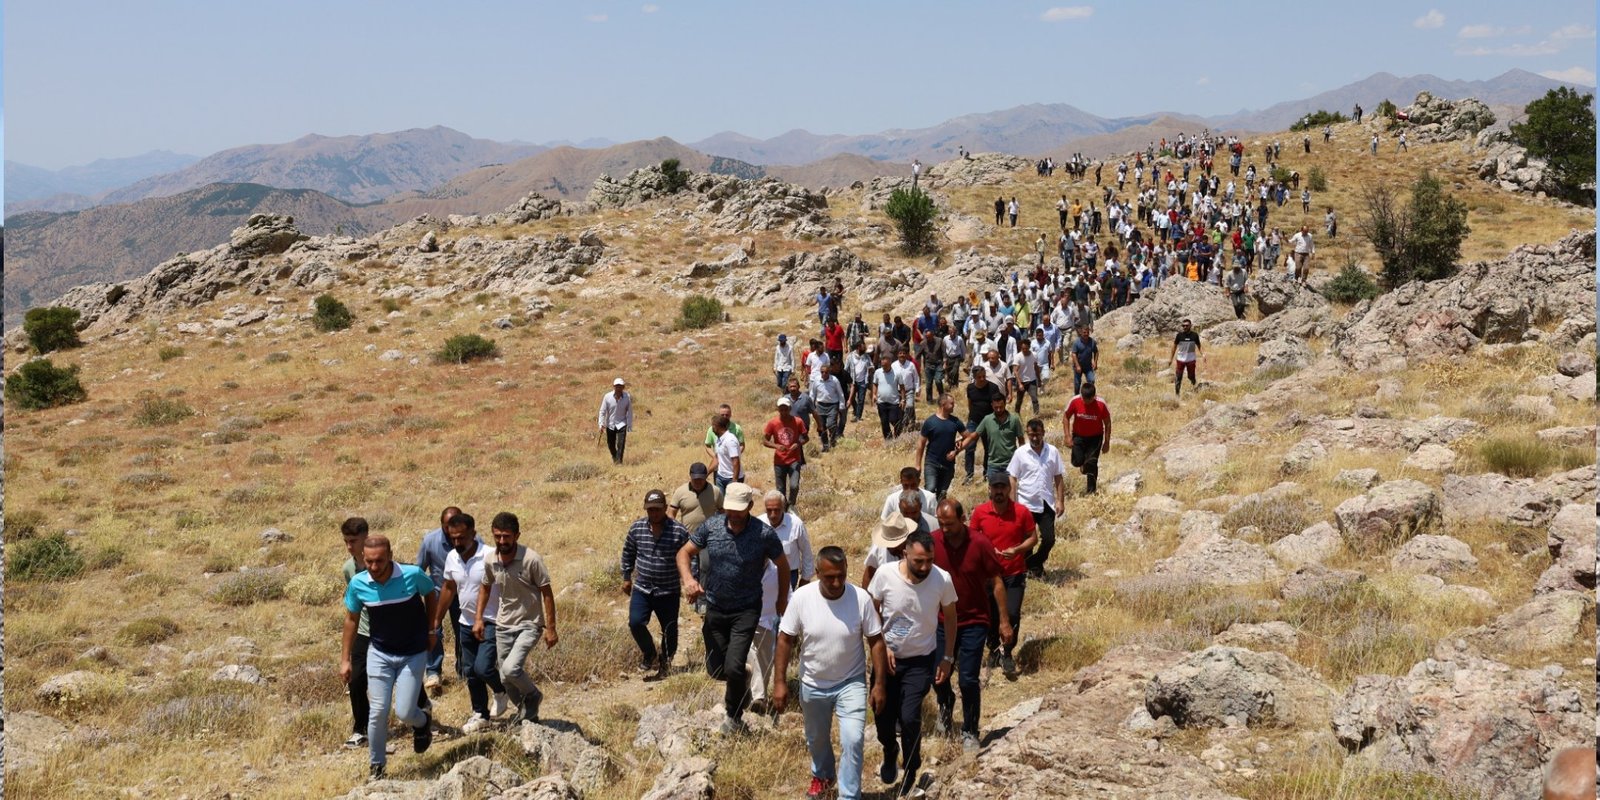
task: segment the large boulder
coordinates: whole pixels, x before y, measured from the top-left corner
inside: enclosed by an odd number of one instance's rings
[[[1594,716],[1579,690],[1559,679],[1560,670],[1519,669],[1494,661],[1465,657],[1460,662],[1428,660],[1416,664],[1406,676],[1359,675],[1333,710],[1333,733],[1351,755],[1346,767],[1421,773],[1476,787],[1487,797],[1524,798],[1539,797],[1542,766],[1549,754],[1564,746],[1593,743]]]
[[[1484,625],[1467,632],[1460,638],[1473,648],[1494,654],[1509,653],[1547,653],[1569,647],[1575,642],[1586,619],[1591,618],[1595,604],[1592,592],[1559,590],[1538,595],[1528,602]]]
[[[1383,482],[1365,494],[1350,498],[1338,506],[1334,512],[1341,535],[1349,546],[1358,551],[1377,549],[1404,541],[1436,520],[1439,513],[1438,498],[1429,486],[1413,479]]]
[[[230,236],[229,247],[235,256],[246,258],[255,258],[283,253],[296,243],[310,238],[295,227],[292,216],[258,213],[250,216],[244,226],[234,229]]]
[[[1480,132],[1495,124],[1496,116],[1483,102],[1473,98],[1454,100],[1434,96],[1431,92],[1423,91],[1418,94],[1413,103],[1404,110],[1416,142],[1475,141]]]
[[[531,237],[503,240],[479,236],[464,236],[455,243],[455,255],[476,265],[478,269],[458,285],[461,290],[471,292],[486,292],[518,297],[525,297],[588,274],[604,257],[607,245],[593,232],[584,232],[575,240],[562,233],[550,238]]]
[[[1323,601],[1330,600],[1348,587],[1366,581],[1366,576],[1358,571],[1332,569],[1320,563],[1312,562],[1299,567],[1286,578],[1280,588],[1279,595],[1285,600],[1312,600]]]
[[[1476,571],[1478,560],[1466,543],[1449,536],[1424,534],[1416,536],[1407,541],[1392,557],[1390,566],[1397,571],[1431,574],[1443,578],[1455,574]]]
[[[1535,594],[1566,590],[1573,591],[1593,591],[1596,587],[1596,541],[1597,519],[1594,505],[1573,503],[1562,507],[1550,524],[1547,534],[1547,547],[1554,562],[1541,576],[1535,588]]]
[[[1310,366],[1314,359],[1314,355],[1303,339],[1287,336],[1281,336],[1262,343],[1258,348],[1256,366],[1258,372],[1277,370],[1299,370]]]
[[[1171,337],[1180,331],[1182,319],[1190,319],[1195,330],[1200,331],[1236,319],[1231,304],[1223,290],[1210,284],[1179,279],[1164,281],[1160,287],[1145,291],[1138,300],[1129,307],[1132,312],[1131,332],[1143,336]]]
[[[517,733],[524,752],[548,772],[559,772],[581,793],[594,792],[606,785],[616,774],[617,768],[603,747],[588,740],[577,725],[569,722],[548,721],[540,723],[524,722]]]
[[[957,158],[932,165],[927,169],[924,181],[929,188],[965,187],[1009,184],[1019,171],[1032,167],[1034,162],[1030,158],[1000,153],[977,153],[965,158]],[[1044,209],[1039,209],[1036,213],[1045,214]]]
[[[1526,527],[1542,527],[1548,524],[1559,510],[1562,503],[1532,479],[1513,479],[1497,473],[1485,473],[1471,476],[1447,475],[1442,483],[1444,523],[1450,527],[1481,519],[1499,520]]]
[[[1180,727],[1210,727],[1291,725],[1324,717],[1333,697],[1332,691],[1318,676],[1278,652],[1256,652],[1236,647],[1213,646],[1190,655],[1154,676],[1145,688],[1145,707],[1152,718],[1169,717]]]
[[[1184,583],[1201,585],[1234,586],[1276,580],[1282,577],[1282,570],[1265,548],[1255,544],[1225,537],[1214,531],[1196,531],[1185,537],[1173,555],[1154,564],[1150,573]],[[1197,511],[1185,515],[1186,520]]]
[[[1255,302],[1262,317],[1268,317],[1289,309],[1326,309],[1329,304],[1323,296],[1303,283],[1289,277],[1284,273],[1271,270],[1258,270],[1247,283],[1247,293]]]
[[[1191,482],[1201,489],[1210,488],[1220,479],[1220,468],[1227,462],[1228,448],[1222,444],[1197,444],[1169,448],[1163,456],[1162,464],[1167,477],[1173,481],[1186,483]]]
[[[663,768],[649,792],[642,796],[641,800],[713,800],[715,794],[713,775],[717,766],[715,762],[703,757],[692,757],[684,759],[669,761]]]
[[[1321,563],[1336,554],[1342,548],[1343,540],[1338,531],[1330,523],[1323,521],[1309,527],[1298,533],[1287,535],[1267,546],[1268,551],[1283,562],[1291,565]]]
[[[1521,342],[1531,327],[1570,318],[1594,317],[1594,279],[1595,233],[1592,229],[1573,233],[1553,245],[1521,245],[1502,260],[1461,265],[1455,277],[1433,281],[1413,281],[1353,308],[1333,331],[1331,351],[1350,366],[1359,369],[1404,369],[1409,359],[1461,355],[1481,344]]]

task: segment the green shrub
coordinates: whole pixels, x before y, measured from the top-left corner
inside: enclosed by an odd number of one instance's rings
[[[402,306],[401,302],[397,299],[393,298],[385,298],[380,301],[380,308],[387,313],[391,313],[400,310]]]
[[[185,353],[184,348],[179,346],[164,346],[157,351],[158,358],[161,362],[165,362],[182,357]]]
[[[1510,125],[1512,138],[1527,149],[1530,156],[1546,160],[1559,194],[1576,202],[1593,205],[1595,198],[1593,189],[1583,190],[1583,183],[1594,184],[1596,172],[1596,119],[1593,107],[1594,95],[1590,93],[1581,94],[1570,87],[1563,86],[1548,91],[1545,96],[1527,104],[1525,121]]]
[[[138,646],[155,644],[165,640],[178,633],[179,629],[178,624],[166,616],[154,616],[137,619],[127,624],[119,631],[118,638],[128,644]]]
[[[1373,246],[1381,259],[1383,283],[1391,289],[1413,280],[1434,280],[1451,276],[1461,252],[1461,244],[1469,232],[1466,204],[1460,199],[1445,193],[1443,183],[1425,169],[1412,185],[1410,202],[1402,207],[1392,188],[1386,183],[1367,189],[1363,194],[1363,213],[1358,226],[1361,233]]]
[[[885,214],[894,221],[899,231],[901,250],[905,255],[912,256],[934,252],[937,248],[935,225],[938,212],[931,198],[918,188],[908,189],[894,189],[884,207]]]
[[[682,302],[679,317],[675,324],[678,329],[703,329],[722,322],[724,317],[724,309],[721,302],[715,298],[697,295],[685,298]]]
[[[196,414],[194,410],[182,401],[155,397],[144,397],[134,415],[134,422],[139,425],[148,427],[173,425]]]
[[[1315,192],[1319,192],[1326,191],[1328,187],[1327,177],[1323,169],[1319,166],[1314,166],[1309,169],[1307,176],[1307,185],[1309,189]]]
[[[1555,447],[1534,438],[1498,438],[1485,441],[1479,446],[1479,453],[1491,471],[1515,478],[1538,477],[1563,462],[1563,453]]]
[[[45,354],[58,350],[76,348],[82,344],[77,334],[76,325],[81,316],[77,310],[65,307],[36,307],[27,311],[24,318],[24,330],[30,343],[38,353]]]
[[[666,189],[669,194],[675,194],[686,188],[690,176],[689,172],[681,169],[681,162],[676,158],[667,158],[660,163],[660,169],[666,180]]]
[[[6,565],[6,577],[24,580],[64,580],[80,574],[85,568],[84,558],[67,540],[64,534],[58,533],[47,537],[21,542],[14,550]]]
[[[324,332],[332,332],[346,329],[353,323],[354,317],[345,305],[330,295],[325,294],[315,298],[315,309],[312,322],[317,331]]]
[[[78,378],[78,366],[57,367],[48,359],[37,359],[23,364],[11,375],[6,377],[4,391],[7,402],[22,410],[37,410],[82,402],[87,399],[87,394]]]
[[[215,601],[226,605],[239,606],[280,599],[285,596],[288,579],[284,570],[280,568],[270,568],[231,573],[221,579],[211,593],[211,598]]]
[[[1326,125],[1345,122],[1349,120],[1341,113],[1319,109],[1304,116],[1291,125],[1290,131],[1304,131],[1314,129],[1319,129]]]
[[[1348,264],[1323,287],[1322,292],[1332,302],[1351,304],[1377,297],[1380,291],[1376,283],[1369,274],[1354,263]]]
[[[1379,116],[1393,120],[1398,112],[1397,106],[1390,100],[1386,98],[1377,106],[1375,113]]]
[[[493,341],[476,334],[465,334],[452,337],[445,342],[441,350],[434,354],[434,360],[439,363],[450,363],[461,364],[473,361],[494,358],[500,355],[499,349]]]
[[[1286,167],[1279,165],[1274,165],[1271,170],[1270,175],[1271,179],[1279,184],[1286,184],[1290,181],[1291,175],[1291,171]]]

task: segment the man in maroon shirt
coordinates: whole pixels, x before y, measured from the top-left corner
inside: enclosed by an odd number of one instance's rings
[[[983,654],[992,624],[991,605],[998,610],[999,637],[1009,646],[1014,643],[1014,634],[1006,607],[1001,565],[993,545],[984,535],[969,530],[964,509],[959,501],[951,498],[941,502],[936,510],[940,528],[933,533],[935,564],[950,574],[957,592],[957,667],[963,715],[961,731],[964,750],[970,752],[978,750],[981,712],[981,688],[980,675]],[[935,729],[944,734],[952,731],[955,695],[948,680],[934,685],[938,706]],[[943,627],[939,632],[939,649],[943,648]]]
[[[1037,526],[1030,511],[1010,498],[1010,477],[1004,472],[997,472],[990,479],[990,500],[974,509],[970,523],[973,535],[986,537],[996,549],[1002,573],[1001,579],[1004,589],[1004,603],[997,601],[991,608],[991,617],[1009,621],[1013,629],[1012,642],[1002,642],[1000,629],[989,629],[987,642],[990,666],[999,666],[1008,678],[1014,679],[1018,673],[1012,651],[1019,636],[1021,612],[1027,577],[1026,556],[1038,542]]]
[[[1071,464],[1087,477],[1086,493],[1092,494],[1096,492],[1099,456],[1109,451],[1111,436],[1111,415],[1105,402],[1096,398],[1096,386],[1092,380],[1083,384],[1080,395],[1070,401],[1063,414],[1064,433],[1071,442]]]

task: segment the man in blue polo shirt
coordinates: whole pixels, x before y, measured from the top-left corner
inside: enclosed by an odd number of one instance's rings
[[[395,563],[389,538],[382,536],[368,536],[361,552],[367,571],[351,578],[345,597],[347,613],[343,636],[341,678],[348,682],[353,674],[352,648],[363,611],[369,621],[369,643],[366,667],[370,708],[367,731],[370,760],[370,774],[375,780],[385,775],[389,708],[392,699],[396,716],[413,728],[413,750],[421,754],[431,745],[430,714],[418,701],[429,650],[438,636],[428,623],[435,616],[438,594],[432,581],[420,567]]]

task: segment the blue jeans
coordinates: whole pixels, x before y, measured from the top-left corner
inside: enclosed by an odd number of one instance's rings
[[[975,463],[975,458],[980,441],[965,449],[964,458],[965,475],[967,479],[971,479],[974,475]],[[975,432],[980,421],[975,421],[968,419],[966,426],[966,432],[971,433]],[[987,451],[985,446],[985,464],[987,459]]]
[[[946,495],[955,475],[955,464],[945,459],[945,454],[939,454],[927,453],[923,465],[923,477],[926,487],[942,500]]]
[[[367,687],[370,706],[367,729],[370,764],[386,764],[386,752],[389,708],[392,700],[395,715],[404,723],[415,728],[428,723],[428,714],[418,704],[428,654],[426,650],[410,655],[397,655],[386,653],[374,646],[367,649]]]
[[[636,589],[630,594],[629,629],[641,653],[642,661],[655,663],[659,658],[670,663],[676,652],[678,641],[679,598],[677,593],[654,595]],[[662,630],[662,641],[659,651],[649,631],[648,623],[653,614]]]
[[[793,373],[792,371],[775,371],[776,375],[776,382],[779,392],[786,392],[788,382]]]
[[[464,623],[458,623],[456,630],[457,640],[460,644],[459,663],[462,667],[473,712],[489,717],[488,693],[491,688],[495,693],[503,693],[505,689],[500,679],[496,662],[495,633],[495,624],[486,620],[484,624],[484,638],[480,640],[473,636],[471,626]]]
[[[962,732],[978,736],[981,717],[981,677],[982,659],[991,626],[980,624],[959,627],[957,631],[956,665],[962,712]],[[941,709],[954,709],[955,693],[948,681],[933,685],[937,703]],[[944,628],[941,624],[937,630],[937,645],[936,652],[942,655],[945,651],[945,637]]]
[[[1080,372],[1074,369],[1074,393],[1077,394],[1081,393],[1081,387],[1084,382],[1095,382],[1096,378],[1096,370],[1092,369]]]
[[[838,800],[860,800],[868,692],[866,678],[863,673],[828,689],[813,688],[802,682],[800,686],[800,703],[804,718],[805,737],[810,752],[812,776],[826,780],[837,780]],[[837,771],[830,733],[833,718],[836,714],[839,721],[840,755]]]

